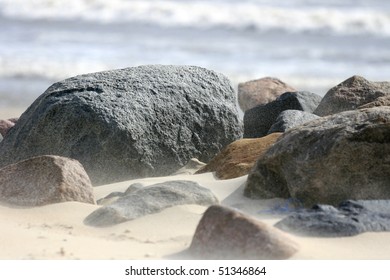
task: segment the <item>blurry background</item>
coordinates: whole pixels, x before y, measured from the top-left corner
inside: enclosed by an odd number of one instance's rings
[[[15,108],[25,108],[54,82],[78,74],[145,64],[184,64],[201,66],[218,71],[228,76],[236,87],[238,83],[266,76],[274,76],[301,90],[308,90],[324,95],[329,88],[355,74],[359,74],[371,80],[390,80],[390,1],[386,0],[208,0],[0,0],[0,110]]]

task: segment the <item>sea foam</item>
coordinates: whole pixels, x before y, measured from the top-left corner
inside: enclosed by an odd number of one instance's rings
[[[4,16],[12,18],[27,19],[73,20],[77,19],[102,23],[137,22],[167,26],[178,26],[202,28],[221,28],[265,31],[272,30],[281,30],[289,32],[311,32],[341,35],[371,34],[377,36],[390,36],[390,9],[383,9],[383,6],[375,5],[376,1],[371,5],[366,5],[364,1],[360,1],[355,5],[351,5],[350,0],[338,1],[321,1],[301,0],[282,1],[278,3],[264,0],[223,1],[219,0],[209,1],[193,0],[189,1],[167,0],[137,0],[131,1],[119,0],[0,0],[0,13]],[[350,5],[343,5],[344,2]]]

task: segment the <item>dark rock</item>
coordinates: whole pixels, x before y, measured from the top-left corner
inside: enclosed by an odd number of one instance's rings
[[[42,156],[31,158],[5,167],[0,170],[0,201],[7,204],[16,206],[29,207],[40,206],[44,205],[69,201],[75,201],[95,204],[93,189],[89,178],[81,164],[76,160],[55,156]]]
[[[350,200],[340,204],[338,208],[328,205],[317,205],[308,210],[302,210],[296,213],[290,215],[279,222],[275,226],[280,229],[293,233],[307,236],[326,237],[332,237],[351,236],[366,232],[371,232],[390,231],[390,200],[354,201]]]
[[[390,95],[390,82],[371,82],[360,76],[353,76],[328,91],[314,112],[314,114],[321,116],[325,116],[345,111],[354,110],[363,105],[372,102],[381,97]]]
[[[222,75],[203,68],[188,66],[169,66],[153,65],[101,72],[73,77],[53,85],[31,105],[21,117],[6,139],[0,143],[0,167],[29,157],[44,154],[54,154],[77,159],[81,162],[95,185],[143,177],[168,175],[186,164],[194,156],[203,161],[208,161],[225,146],[241,137],[242,129],[236,107],[235,94],[228,79]]]
[[[268,77],[263,78],[238,84],[238,99],[239,105],[243,112],[244,112],[258,105],[265,104],[275,100],[277,97],[286,92],[294,92],[297,90],[292,87],[288,85],[280,80],[276,78]]]
[[[345,112],[318,119],[284,133],[270,149],[260,157],[248,177],[245,189],[245,195],[254,198],[272,198],[276,197],[287,198],[291,197],[300,200],[305,206],[310,207],[318,203],[336,205],[345,200],[374,199],[390,199],[390,170],[389,166],[390,144],[390,107],[377,107],[373,108]]]
[[[280,114],[277,118],[274,124],[273,124],[268,132],[268,134],[278,132],[285,132],[285,131],[290,129],[301,125],[308,122],[319,118],[319,116],[313,114],[308,112],[297,110],[287,110],[280,113]]]
[[[318,105],[321,99],[321,97],[313,93],[307,92],[289,92],[283,94],[273,101],[264,105],[257,106],[245,112],[244,117],[244,138],[258,138],[267,135],[271,127],[275,122],[280,113],[286,110],[291,110],[289,109],[305,111],[311,113]]]
[[[259,157],[271,146],[275,143],[281,134],[282,133],[275,133],[261,138],[249,139],[240,139],[230,144],[226,147],[204,167],[195,173],[199,174],[207,172],[216,172],[215,176],[220,179],[230,179],[246,175],[253,167]]]
[[[206,259],[285,259],[289,258],[297,252],[297,245],[284,234],[280,231],[257,220],[247,215],[225,207],[215,205],[208,208],[198,225],[189,250],[190,254],[197,258]]]
[[[210,205],[218,203],[218,200],[210,190],[205,188],[194,182],[188,181],[167,181],[169,182],[160,183],[133,191],[117,199],[114,203],[100,208],[90,214],[85,220],[85,224],[93,226],[102,227],[114,225],[123,222],[128,221],[150,214],[156,213],[173,206],[178,205],[189,204]]]

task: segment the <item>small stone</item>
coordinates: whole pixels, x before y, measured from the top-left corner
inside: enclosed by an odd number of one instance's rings
[[[155,184],[150,186],[141,188],[124,196],[117,199],[114,203],[100,208],[91,213],[84,221],[85,224],[98,227],[102,227],[109,226],[128,221],[150,214],[156,213],[173,206],[187,204],[195,204],[207,206],[218,203],[218,199],[210,190],[200,186],[198,183],[190,181],[182,181],[178,180]]]
[[[5,136],[10,129],[14,126],[18,119],[19,118],[12,118],[10,119],[4,120],[0,120],[0,133],[2,137],[6,137]]]
[[[238,84],[238,99],[239,105],[243,112],[244,112],[258,105],[266,104],[276,99],[277,97],[286,92],[293,92],[297,90],[288,85],[280,80],[276,78],[268,77],[263,78]]]
[[[275,228],[267,225],[249,216],[231,209],[221,206],[215,205],[208,208],[204,214],[198,225],[190,247],[189,251],[194,257],[202,259],[287,259],[294,255],[297,251],[297,245],[282,232]]]
[[[69,201],[76,201],[95,204],[93,189],[90,180],[83,167],[78,161],[72,159],[56,156],[39,156],[22,161],[5,167],[0,170],[0,200],[4,203],[17,206],[30,207],[38,206]]]
[[[220,179],[230,179],[246,175],[253,167],[259,157],[270,147],[275,143],[281,134],[282,133],[275,133],[261,138],[247,139],[240,139],[230,144],[226,147],[204,167],[199,170],[196,174],[199,174],[207,172],[215,172],[216,177]]]

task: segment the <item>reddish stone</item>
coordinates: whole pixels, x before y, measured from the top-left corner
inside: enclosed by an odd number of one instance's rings
[[[243,112],[244,112],[258,105],[266,104],[276,99],[277,97],[286,92],[296,92],[297,90],[278,79],[269,77],[266,77],[259,79],[238,84],[238,99],[239,105]]]
[[[6,204],[27,207],[38,206],[68,201],[76,201],[95,204],[93,189],[90,180],[83,167],[78,161],[72,159],[56,156],[39,156],[22,161],[5,167],[0,170],[0,201]]]
[[[189,250],[194,257],[202,259],[285,259],[289,258],[297,252],[297,245],[289,239],[287,235],[281,231],[273,227],[267,225],[249,216],[231,209],[221,206],[215,205],[208,208],[198,225]]]

